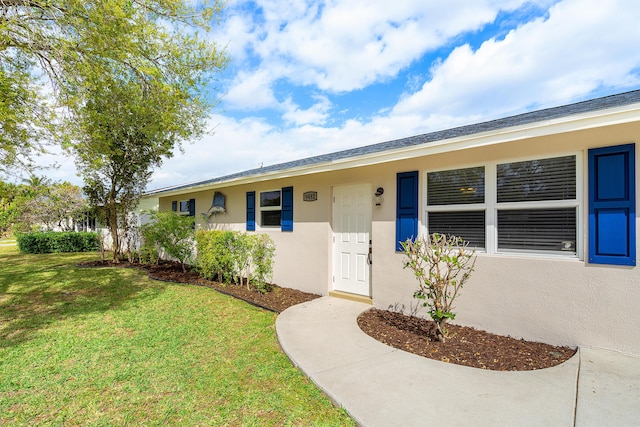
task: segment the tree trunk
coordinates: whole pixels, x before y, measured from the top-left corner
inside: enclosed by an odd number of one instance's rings
[[[443,322],[436,321],[436,336],[438,340],[438,342],[444,343],[446,341],[446,337],[445,336]]]
[[[114,224],[113,221],[110,225],[110,230],[112,238],[113,261],[115,264],[119,263],[120,247],[119,235],[118,234],[117,219]]]
[[[116,265],[119,263],[120,247],[120,242],[118,230],[118,220],[117,215],[116,202],[112,192],[109,198],[107,209],[108,226],[109,226],[112,238],[113,261]]]

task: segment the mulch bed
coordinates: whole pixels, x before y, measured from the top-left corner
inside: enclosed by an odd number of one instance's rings
[[[469,327],[454,325],[447,325],[448,337],[445,342],[437,342],[435,323],[430,320],[395,312],[377,309],[371,309],[361,314],[358,319],[358,324],[363,331],[375,339],[395,348],[433,359],[456,364],[484,369],[503,371],[521,371],[541,369],[555,366],[571,358],[576,353],[575,349],[516,339],[511,337],[497,335]]]
[[[379,341],[396,348],[435,360],[483,369],[503,371],[523,371],[540,369],[555,366],[571,358],[576,353],[575,349],[528,341],[493,334],[472,328],[455,325],[448,325],[449,336],[445,343],[437,342],[434,323],[429,320],[396,312],[372,308],[362,313],[357,320],[360,327],[364,332]],[[202,278],[199,274],[191,271],[183,273],[179,264],[171,262],[162,262],[158,265],[142,265],[125,262],[114,264],[110,261],[95,261],[81,265],[87,267],[137,267],[146,270],[151,278],[170,282],[185,283],[213,288],[225,294],[230,295],[262,308],[279,313],[289,307],[318,298],[318,295],[273,285],[271,292],[261,293],[253,288],[232,284],[224,284]]]
[[[183,273],[179,263],[169,262],[162,262],[158,265],[151,265],[131,264],[127,262],[114,263],[110,261],[96,261],[82,264],[82,266],[90,267],[136,267],[144,269],[152,279],[170,282],[191,284],[213,288],[224,294],[230,295],[262,308],[279,313],[292,306],[318,298],[321,296],[292,289],[272,285],[271,292],[261,293],[252,287],[242,286],[234,284],[225,284],[203,278],[198,273],[191,271]]]

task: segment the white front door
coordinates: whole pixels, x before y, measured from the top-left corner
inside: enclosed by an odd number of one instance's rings
[[[370,296],[370,249],[372,210],[372,198],[370,184],[360,185],[343,186],[334,188],[333,225],[333,290],[347,292],[360,295]]]

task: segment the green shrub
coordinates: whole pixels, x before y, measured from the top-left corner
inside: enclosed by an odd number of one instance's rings
[[[160,257],[157,249],[153,246],[145,243],[140,248],[138,256],[140,263],[145,264],[158,264]]]
[[[249,234],[233,231],[223,231],[219,230],[207,231],[200,230],[196,234],[197,259],[196,264],[198,272],[205,277],[212,280],[216,280],[226,283],[235,283],[251,285],[261,292],[265,292],[269,290],[268,282],[271,278],[273,267],[273,258],[275,251],[275,246],[270,236]]]
[[[170,256],[178,260],[182,267],[183,272],[186,272],[186,265],[193,261],[194,243],[193,217],[181,215],[171,211],[149,211],[150,221],[140,227],[145,246],[157,249],[161,248]]]
[[[20,253],[30,253],[34,254],[47,253],[76,252],[87,252],[99,250],[99,237],[97,233],[91,232],[37,232],[33,233],[26,233],[17,235],[17,242]]]
[[[247,236],[251,238],[251,263],[253,270],[254,285],[259,291],[264,293],[269,290],[268,280],[271,280],[273,272],[273,263],[275,251],[275,245],[272,239],[267,234],[258,234]]]
[[[203,276],[211,280],[217,280],[221,282],[228,283],[234,281],[236,276],[235,267],[235,262],[233,258],[233,247],[235,246],[236,234],[231,231],[223,231],[219,230],[207,231],[200,230],[195,234],[196,241],[197,255],[196,264],[198,272]]]

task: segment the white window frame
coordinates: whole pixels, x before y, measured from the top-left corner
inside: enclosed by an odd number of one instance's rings
[[[457,211],[485,211],[485,249],[477,249],[477,253],[485,253],[489,255],[546,257],[584,260],[584,234],[583,230],[584,210],[584,152],[580,151],[558,153],[547,153],[539,155],[505,159],[496,161],[456,165],[450,167],[426,170],[423,175],[422,224],[420,230],[423,235],[429,234],[428,225],[428,212]],[[533,250],[497,250],[498,237],[497,222],[498,210],[520,209],[569,208],[570,206],[576,208],[576,245],[575,252],[569,252]],[[500,164],[547,159],[567,156],[575,156],[576,162],[576,200],[570,200],[522,202],[509,202],[497,203],[497,166]],[[428,206],[428,186],[427,173],[470,168],[484,166],[485,170],[485,193],[484,204],[444,205]]]
[[[274,189],[259,191],[257,193],[257,215],[258,217],[256,223],[257,227],[261,229],[272,229],[281,228],[281,222],[277,225],[264,225],[262,219],[262,211],[282,211],[282,189],[280,188],[278,189]],[[262,207],[261,204],[262,197],[260,196],[264,193],[269,193],[271,192],[276,192],[280,193],[280,202],[279,206],[268,206]]]

